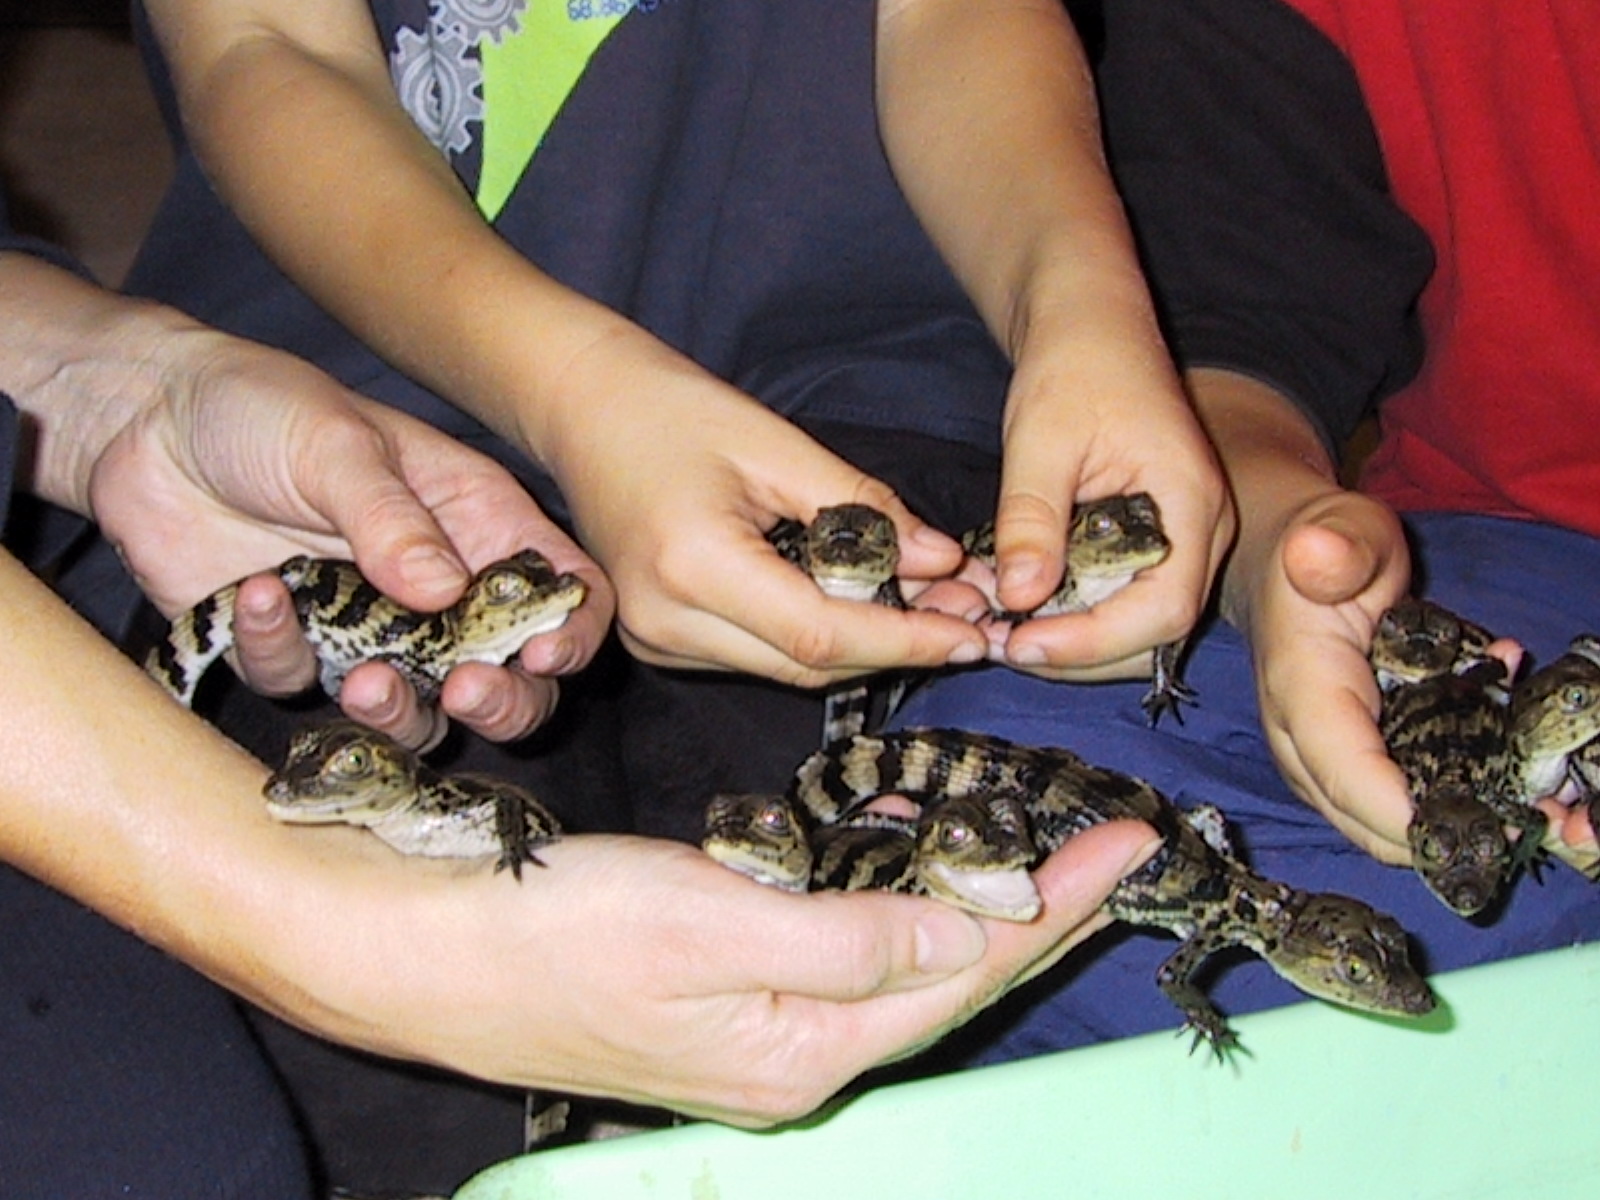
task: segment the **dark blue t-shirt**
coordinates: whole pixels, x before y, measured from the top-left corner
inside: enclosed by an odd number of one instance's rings
[[[873,79],[875,4],[869,0],[571,0],[564,10],[447,0],[381,0],[373,6],[403,101],[476,195],[506,240],[555,278],[631,318],[709,369],[786,414],[922,433],[995,449],[1008,365],[896,186],[878,136]],[[530,469],[476,424],[378,360],[272,267],[207,186],[191,153],[180,144],[176,180],[129,282],[132,289],[175,304],[216,325],[298,352],[358,389],[411,411],[491,451],[527,477]],[[517,92],[532,76],[557,79],[554,102]],[[158,63],[157,86],[170,113],[170,88]]]

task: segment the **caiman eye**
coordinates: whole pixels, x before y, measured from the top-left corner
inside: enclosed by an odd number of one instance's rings
[[[338,775],[358,778],[370,773],[373,763],[370,748],[362,744],[355,744],[346,748],[337,755],[330,765],[332,771]]]
[[[790,823],[788,810],[782,803],[774,802],[763,806],[758,818],[760,825],[770,831],[781,832],[787,829]]]
[[[1090,515],[1085,524],[1084,530],[1086,535],[1091,539],[1098,540],[1108,537],[1115,533],[1117,526],[1115,521],[1110,515],[1103,512],[1097,512]]]
[[[940,833],[940,842],[945,848],[958,849],[965,845],[973,837],[973,832],[970,826],[962,822],[949,822],[942,826]]]
[[[526,594],[525,580],[520,574],[510,571],[501,571],[490,576],[485,582],[489,600],[495,604],[504,604],[516,602]]]
[[[1372,967],[1365,960],[1353,957],[1345,960],[1342,966],[1342,973],[1345,979],[1353,984],[1362,985],[1370,981],[1373,975]]]
[[[1586,684],[1572,684],[1565,689],[1562,695],[1562,707],[1565,712],[1581,712],[1592,705],[1592,689]]]
[[[1420,839],[1418,846],[1418,851],[1423,858],[1431,862],[1439,862],[1445,860],[1448,856],[1449,851],[1438,836],[1433,834],[1429,834]]]

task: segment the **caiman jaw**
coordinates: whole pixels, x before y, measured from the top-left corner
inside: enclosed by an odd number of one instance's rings
[[[1310,995],[1357,1010],[1393,1016],[1421,1016],[1433,1010],[1438,1001],[1424,978],[1413,967],[1406,935],[1397,922],[1359,901],[1334,894],[1301,894],[1286,935],[1264,955],[1277,972]]]
[[[1019,922],[1029,922],[1039,914],[1043,903],[1028,871],[1020,867],[1007,870],[964,870],[936,862],[923,862],[918,878],[929,893],[954,905],[979,915]]]
[[[274,783],[265,790],[267,812],[274,818],[285,823],[306,824],[348,823],[354,825],[368,825],[383,819],[389,811],[377,809],[364,802],[354,803],[347,797],[329,797],[318,799],[294,798],[291,788],[283,781]]]

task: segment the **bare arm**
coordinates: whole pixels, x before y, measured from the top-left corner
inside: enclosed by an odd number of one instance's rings
[[[1139,825],[1108,826],[1074,841],[1039,876],[1048,912],[1031,926],[984,925],[935,901],[888,895],[790,897],[754,884],[682,845],[617,837],[571,837],[541,852],[549,866],[517,882],[486,867],[402,857],[357,830],[289,828],[270,821],[259,798],[266,770],[162,694],[5,553],[0,551],[0,645],[6,648],[0,702],[8,716],[0,748],[0,855],[294,1024],[344,1043],[512,1084],[620,1096],[748,1125],[808,1113],[861,1070],[925,1042],[968,1016],[1023,971],[1062,954],[1100,922],[1091,916],[1117,878],[1151,851],[1151,833]]]
[[[1020,665],[1125,673],[1150,645],[1179,638],[1196,619],[1232,534],[1232,514],[1214,457],[1192,414],[1163,345],[1121,207],[1104,161],[1093,87],[1080,45],[1061,4],[1047,0],[881,0],[879,11],[879,100],[886,146],[906,194],[1017,368],[1005,415],[1005,456],[997,530],[1000,596],[1008,608],[1027,609],[1042,601],[1060,580],[1067,523],[1074,498],[1146,489],[1160,503],[1175,552],[1154,579],[1092,616],[1068,617],[1025,627],[1003,649],[1009,660]]]
[[[411,418],[364,400],[291,355],[213,331],[166,307],[125,299],[29,255],[0,253],[0,379],[16,400],[33,435],[34,452],[22,467],[31,490],[98,521],[152,600],[170,616],[220,586],[302,553],[354,558],[381,589],[413,608],[438,609],[457,598],[471,570],[530,545],[588,578],[591,600],[560,629],[529,642],[515,671],[474,664],[451,673],[443,699],[445,710],[491,738],[517,738],[543,720],[556,700],[554,676],[582,668],[598,647],[611,620],[612,598],[603,575],[500,466]],[[255,687],[272,694],[298,691],[312,682],[314,663],[281,583],[270,573],[247,583],[236,615],[242,668]],[[419,708],[410,689],[387,667],[372,664],[349,678],[340,698],[350,714],[418,744],[436,733],[437,713]]]
[[[798,683],[818,685],[874,666],[939,664],[982,656],[984,639],[961,620],[931,612],[903,614],[827,600],[769,551],[760,535],[782,515],[809,518],[820,505],[856,500],[889,510],[901,531],[906,575],[932,579],[960,561],[956,546],[915,519],[884,485],[851,468],[748,397],[730,388],[629,321],[550,279],[509,246],[484,222],[448,167],[399,106],[364,3],[157,0],[149,10],[170,60],[192,141],[220,192],[287,273],[391,362],[492,427],[553,473],[572,506],[581,536],[618,588],[620,630],[633,651],[669,666],[735,667]],[[307,128],[338,132],[319,141],[303,137]]]

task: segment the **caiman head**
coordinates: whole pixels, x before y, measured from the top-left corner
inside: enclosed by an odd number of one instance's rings
[[[1028,870],[1038,856],[1020,797],[1002,793],[985,796],[952,796],[927,805],[919,819],[916,858],[917,877],[925,891],[968,911],[1007,920],[1027,922],[1039,914],[1042,902]]]
[[[417,799],[418,758],[412,751],[380,732],[349,721],[338,721],[298,731],[293,737],[283,766],[268,781],[264,789],[270,815],[284,822],[312,824],[343,823],[364,826],[375,824],[413,805]]]
[[[1568,775],[1569,756],[1600,736],[1600,650],[1594,637],[1587,635],[1575,639],[1570,650],[1528,677],[1514,690],[1510,741],[1515,767],[1515,798],[1526,804],[1559,793]]]
[[[865,504],[851,503],[821,508],[803,534],[800,549],[801,564],[827,595],[871,601],[879,588],[895,576],[900,556],[895,526],[886,514]]]
[[[803,820],[793,803],[783,796],[757,793],[729,793],[716,795],[707,806],[702,849],[716,861],[761,883],[800,893],[808,889],[813,866],[813,849]]]
[[[1280,975],[1310,995],[1358,1010],[1388,1015],[1419,1016],[1434,1009],[1437,997],[1411,962],[1408,937],[1397,921],[1358,900],[1331,893],[1296,893],[1288,905],[1288,926],[1274,944],[1265,948],[1262,954]]]
[[[1387,691],[1403,684],[1420,682],[1446,673],[1457,673],[1484,659],[1494,636],[1483,628],[1430,601],[1405,597],[1384,613],[1375,630],[1368,657],[1382,690]]]
[[[1170,551],[1170,543],[1164,533],[1159,512],[1152,498],[1144,492],[1088,500],[1075,508],[1068,535],[1066,583],[1058,597],[1070,589],[1076,596],[1067,610],[1091,607],[1128,585],[1138,573],[1161,563]],[[1044,607],[1054,607],[1053,600]]]
[[[1485,804],[1465,788],[1435,788],[1418,799],[1407,833],[1414,869],[1430,891],[1456,914],[1470,918],[1485,909],[1498,895],[1510,876],[1513,860],[1512,847],[1501,819]]]
[[[489,565],[477,573],[454,608],[458,661],[487,661],[501,664],[516,654],[530,637],[559,628],[587,596],[587,584],[572,572],[558,573],[544,555],[530,548]]]

